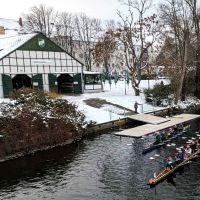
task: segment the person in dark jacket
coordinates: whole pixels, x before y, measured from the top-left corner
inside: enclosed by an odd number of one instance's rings
[[[135,113],[137,113],[138,106],[138,102],[136,100],[134,105]]]

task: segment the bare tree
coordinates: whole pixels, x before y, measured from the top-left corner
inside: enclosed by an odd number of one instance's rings
[[[55,42],[61,46],[68,52],[71,54],[73,54],[74,47],[73,42],[75,38],[75,22],[74,24],[75,18],[73,14],[64,12],[60,14],[59,13],[57,22],[55,25]]]
[[[79,48],[83,54],[84,63],[87,70],[91,70],[92,68],[92,52],[95,45],[101,33],[101,22],[99,19],[91,18],[88,17],[84,14],[80,14],[75,16],[75,24],[76,36],[77,40],[79,43]]]
[[[122,1],[125,6],[126,6],[128,11],[128,15],[124,15],[120,12],[118,12],[118,15],[121,20],[121,23],[119,23],[119,27],[114,34],[120,43],[124,48],[124,57],[131,76],[132,87],[133,87],[136,96],[140,95],[139,85],[140,85],[142,69],[147,68],[149,63],[148,62],[148,54],[149,50],[153,45],[156,39],[158,39],[158,35],[159,31],[158,22],[156,19],[157,16],[154,14],[150,17],[145,16],[147,11],[151,5],[151,0],[143,0],[139,1],[135,0],[129,0],[127,1]]]
[[[176,85],[175,100],[175,104],[177,104],[181,97],[184,81],[186,76],[186,72],[188,64],[189,58],[189,50],[191,38],[191,32],[193,28],[193,24],[190,11],[189,12],[188,5],[184,2],[186,1],[178,0],[165,0],[165,2],[160,5],[161,14],[161,18],[164,20],[165,24],[169,26],[170,28],[170,35],[172,36],[175,49],[174,56],[173,66],[176,71]]]
[[[112,37],[108,34],[104,34],[104,36],[102,36],[100,40],[96,43],[93,51],[93,55],[95,63],[99,64],[103,63],[104,68],[105,66],[105,68],[107,76],[110,70],[111,72],[110,66],[111,60],[111,56],[112,58],[114,54],[116,49],[116,42],[113,37]]]
[[[57,19],[57,12],[54,11],[54,9],[43,4],[41,4],[37,7],[38,6],[34,6],[30,9],[30,13],[24,15],[25,20],[24,27],[27,31],[32,32],[41,32],[48,37],[50,37],[52,33],[53,29]]]
[[[197,5],[197,0],[185,0],[189,7],[191,12],[194,25],[194,31],[193,31],[195,34],[194,38],[196,38],[193,40],[193,44],[195,51],[195,59],[193,64],[196,66],[196,70],[195,85],[195,94],[199,99],[200,97],[200,86],[199,88],[200,82],[200,58],[199,60],[200,52],[200,8],[198,3]]]

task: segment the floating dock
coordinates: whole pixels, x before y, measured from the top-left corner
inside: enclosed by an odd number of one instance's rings
[[[150,114],[136,114],[138,115],[134,115],[128,116],[129,119],[133,119],[134,120],[143,122],[151,124],[158,124],[163,123],[171,120],[168,118],[164,118],[160,117]]]
[[[192,120],[199,118],[200,118],[200,115],[192,114],[182,114],[168,118],[156,117],[154,115],[146,114],[137,114],[139,115],[130,116],[128,117],[135,120],[145,122],[149,124],[142,125],[137,127],[131,128],[115,133],[115,135],[127,137],[139,138],[141,137],[155,132],[158,131],[172,127],[175,125]],[[156,121],[157,119],[157,123]]]

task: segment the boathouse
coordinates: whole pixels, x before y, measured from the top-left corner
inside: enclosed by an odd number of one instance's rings
[[[10,92],[14,89],[18,89],[24,87],[37,88],[46,91],[54,91],[60,93],[82,93],[84,88],[83,73],[83,64],[56,44],[41,33],[35,33],[31,34],[26,34],[14,36],[7,36],[5,35],[0,37],[0,98],[9,97]]]

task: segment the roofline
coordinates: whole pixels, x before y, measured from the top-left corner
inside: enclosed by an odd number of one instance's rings
[[[32,37],[27,41],[18,47],[16,48],[12,51],[7,54],[1,58],[0,59],[1,60],[18,49],[19,48],[28,42],[29,40],[34,38],[40,34],[41,34],[48,39],[48,40],[61,49],[75,60],[80,64],[81,64],[83,68],[84,64],[79,61],[79,60],[69,53],[64,49],[49,38],[42,33],[40,32],[36,32],[34,33],[37,34]],[[31,34],[33,34],[32,32]],[[26,35],[25,33],[24,35]]]
[[[11,51],[1,58],[0,59],[1,60],[7,56],[15,51],[19,48],[26,43],[27,42],[24,43],[18,47]],[[30,38],[31,39],[32,39],[38,35],[37,33],[36,35]],[[26,35],[28,34],[23,34]],[[33,34],[33,33],[32,32],[32,34]]]
[[[38,34],[42,34],[44,36],[55,45],[60,48],[66,53],[78,62],[83,66],[85,65],[76,58],[68,52],[62,47],[57,44],[49,38],[42,33],[40,32],[38,32]]]

